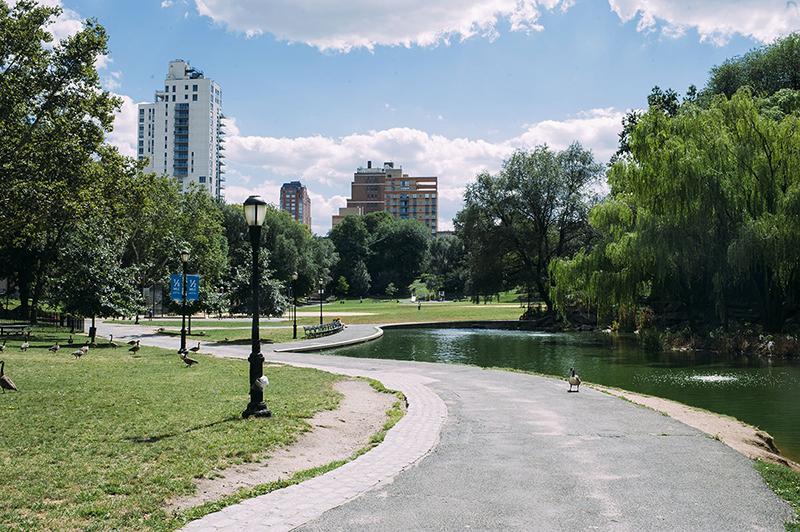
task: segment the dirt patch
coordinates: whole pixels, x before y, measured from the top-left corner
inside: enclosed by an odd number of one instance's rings
[[[767,433],[737,420],[696,409],[682,404],[665,399],[637,394],[622,390],[593,385],[594,388],[631,401],[664,413],[677,420],[719,439],[735,450],[748,457],[786,466],[796,471],[800,471],[800,465],[780,455],[772,437]]]
[[[299,472],[349,458],[352,454],[368,445],[371,437],[381,429],[387,418],[386,413],[398,399],[394,394],[377,392],[368,382],[361,380],[342,380],[334,386],[344,396],[338,409],[319,412],[308,422],[313,429],[300,435],[297,441],[289,447],[276,450],[263,462],[233,466],[217,472],[216,479],[198,479],[194,496],[169,501],[166,508],[168,512],[190,508],[211,501],[217,500],[242,488],[248,488],[282,479],[286,479]]]

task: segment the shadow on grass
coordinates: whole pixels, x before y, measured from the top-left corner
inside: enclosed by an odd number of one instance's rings
[[[190,428],[183,431],[177,431],[164,434],[146,437],[138,437],[124,438],[135,443],[155,443],[164,439],[186,434],[203,429],[214,427],[214,426],[239,420],[242,418],[238,416],[231,416],[231,417],[221,420]]]

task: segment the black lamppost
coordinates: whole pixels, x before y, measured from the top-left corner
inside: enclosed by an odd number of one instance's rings
[[[187,291],[187,275],[188,261],[190,258],[190,252],[187,250],[183,250],[180,255],[183,266],[182,273],[183,271],[182,290],[182,318],[181,341],[181,345],[179,353],[185,354],[188,353],[186,346],[186,313]]]
[[[323,309],[322,305],[323,303],[322,299],[324,291],[323,288],[323,279],[319,277],[319,289],[320,311],[320,325],[324,324],[323,323]]]
[[[297,307],[296,282],[298,276],[297,272],[293,272],[292,277],[292,283],[291,287],[293,299],[293,339],[297,339]]]
[[[252,288],[253,310],[252,331],[251,335],[252,341],[252,350],[248,359],[250,367],[249,375],[250,389],[250,402],[242,415],[245,419],[251,416],[258,417],[270,417],[271,413],[263,399],[263,390],[266,380],[263,376],[263,365],[264,359],[260,348],[259,325],[259,269],[258,264],[261,229],[266,213],[266,202],[258,195],[251,195],[244,203],[244,212],[249,230],[252,249],[253,264],[252,271]]]

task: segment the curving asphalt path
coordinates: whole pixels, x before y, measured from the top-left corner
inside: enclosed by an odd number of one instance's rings
[[[352,342],[381,333],[373,326],[351,326],[333,337],[264,347],[267,360],[345,374],[374,378],[405,394],[409,403],[407,415],[391,430],[381,445],[352,462],[321,477],[235,505],[188,524],[184,530],[215,531],[259,530],[340,531],[544,531],[567,530],[633,531],[781,531],[792,510],[763,484],[751,461],[719,441],[659,413],[585,387],[578,393],[567,393],[568,384],[560,380],[466,366],[337,357],[296,351],[328,342]],[[142,327],[100,324],[100,334],[124,340],[134,336],[146,344],[177,349],[179,341],[154,334],[142,334]],[[227,357],[246,358],[250,348],[208,345],[201,351]]]

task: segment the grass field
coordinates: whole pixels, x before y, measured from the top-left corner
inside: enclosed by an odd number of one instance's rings
[[[31,349],[21,352],[18,340],[9,341],[4,354],[5,372],[21,391],[0,394],[1,429],[0,434],[0,530],[173,530],[185,521],[185,516],[168,516],[161,508],[166,499],[191,492],[193,478],[206,476],[231,464],[261,459],[269,449],[288,444],[309,427],[305,420],[320,410],[335,408],[341,396],[332,387],[338,376],[312,370],[287,367],[268,367],[269,385],[265,391],[265,401],[273,413],[272,419],[242,419],[241,414],[248,402],[248,363],[193,354],[201,363],[187,368],[174,352],[144,346],[136,356],[124,349],[96,348],[77,360],[66,345],[67,335],[38,333],[31,337]],[[47,349],[56,339],[65,346],[54,354]]]
[[[407,301],[366,299],[360,300],[344,300],[322,304],[323,321],[327,322],[338,317],[344,322],[353,324],[428,321],[512,320],[516,320],[524,311],[519,302],[510,299],[501,303],[475,304],[466,301],[454,302],[450,301],[444,302],[422,301],[421,305]],[[234,329],[246,331],[249,337],[249,321],[243,318],[235,319],[227,318],[223,319],[194,317],[192,321],[192,333],[196,334],[200,331],[209,332],[214,329]],[[319,306],[310,305],[298,307],[297,322],[301,336],[303,325],[319,324]],[[140,319],[140,325],[151,327],[181,328],[180,319],[171,319]],[[291,329],[292,323],[288,310],[281,320],[274,319],[268,320],[262,319],[260,323],[261,328]],[[123,320],[118,323],[133,324],[132,320]],[[266,331],[267,336],[281,333]]]

